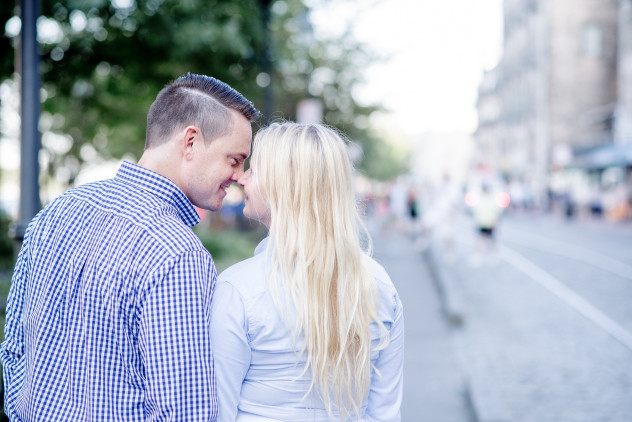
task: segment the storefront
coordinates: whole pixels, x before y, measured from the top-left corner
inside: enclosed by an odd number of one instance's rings
[[[581,173],[585,175],[584,179],[588,181],[590,194],[589,207],[597,213],[602,213],[606,218],[616,221],[631,219],[632,191],[632,143],[614,143],[575,153],[572,160],[564,171],[570,173]]]

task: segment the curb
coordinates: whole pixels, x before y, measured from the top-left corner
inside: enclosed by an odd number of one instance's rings
[[[461,327],[464,323],[464,318],[462,310],[462,305],[456,293],[453,280],[446,272],[444,266],[438,263],[437,253],[432,246],[425,248],[422,254],[426,263],[435,282],[435,286],[438,290],[443,312],[452,326]]]
[[[454,280],[441,262],[437,250],[432,245],[423,250],[422,255],[428,267],[440,297],[442,310],[446,318],[453,328],[455,336],[458,357],[463,375],[464,392],[465,402],[469,409],[474,422],[512,422],[507,411],[501,403],[495,396],[493,388],[485,383],[476,382],[475,370],[473,371],[466,355],[467,347],[464,343],[462,331],[465,325],[465,318],[462,302],[456,288]]]

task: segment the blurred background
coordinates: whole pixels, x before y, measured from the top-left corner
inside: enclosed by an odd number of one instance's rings
[[[356,166],[358,199],[375,244],[375,257],[390,273],[403,299],[407,321],[406,372],[403,411],[404,421],[488,422],[632,421],[632,0],[20,0],[4,0],[0,5],[0,322],[3,327],[5,306],[21,232],[37,211],[69,187],[113,176],[122,160],[136,161],[143,151],[146,113],[159,90],[168,82],[188,72],[211,75],[238,89],[264,113],[254,130],[278,118],[337,126],[350,138],[349,153]],[[243,193],[233,185],[220,213],[204,213],[196,231],[215,259],[219,271],[249,256],[266,231],[243,217]]]

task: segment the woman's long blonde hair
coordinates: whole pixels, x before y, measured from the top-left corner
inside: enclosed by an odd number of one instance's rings
[[[263,199],[270,208],[271,220],[269,229],[270,241],[272,291],[278,306],[294,306],[297,316],[294,327],[294,336],[302,335],[305,340],[306,371],[310,371],[312,376],[310,390],[316,389],[331,416],[332,399],[337,402],[341,419],[357,414],[369,390],[371,375],[371,346],[370,323],[374,319],[385,332],[383,324],[377,319],[377,297],[375,284],[364,255],[370,248],[370,239],[360,219],[353,187],[352,167],[347,154],[345,138],[335,130],[320,124],[300,124],[287,122],[274,124],[258,132],[254,140],[251,167],[255,183]],[[360,238],[360,229],[367,235],[365,239]],[[367,251],[362,249],[361,240],[366,244]],[[384,347],[386,340],[379,345]]]

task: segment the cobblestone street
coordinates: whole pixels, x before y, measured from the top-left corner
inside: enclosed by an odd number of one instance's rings
[[[452,313],[459,313],[465,324],[457,330],[458,348],[479,422],[628,422],[632,420],[632,345],[630,333],[630,304],[632,300],[632,271],[616,273],[631,268],[632,233],[630,227],[577,221],[568,222],[550,217],[507,217],[499,226],[498,249],[484,257],[474,255],[475,231],[466,217],[460,221],[454,259],[445,262],[446,251],[434,250],[434,255],[442,269]],[[557,249],[542,251],[549,242],[555,242]],[[594,257],[609,257],[598,263]]]
[[[630,319],[632,292],[632,227],[596,221],[566,221],[549,216],[506,215],[499,226],[497,248],[488,254],[476,254],[477,234],[468,216],[462,215],[457,224],[459,236],[452,251],[446,250],[441,238],[417,243],[409,236],[393,230],[382,230],[376,221],[369,222],[375,245],[375,257],[388,271],[397,287],[405,307],[406,327],[405,387],[402,414],[404,421],[469,422],[632,422],[632,340]]]

